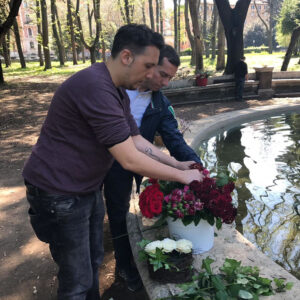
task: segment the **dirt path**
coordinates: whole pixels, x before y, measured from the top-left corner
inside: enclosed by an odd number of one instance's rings
[[[27,206],[21,173],[24,161],[29,155],[32,147],[38,137],[41,126],[46,114],[53,93],[62,81],[62,78],[44,78],[29,78],[15,81],[0,89],[0,220],[0,300],[27,300],[36,299],[45,300],[56,299],[57,280],[56,275],[56,266],[51,257],[47,245],[37,240],[29,224],[27,214]],[[104,227],[105,235],[105,256],[101,271],[100,279],[102,299],[127,300],[145,300],[147,297],[144,290],[136,293],[128,292],[122,281],[114,276],[114,263],[111,240],[106,218]],[[210,104],[204,104],[175,108],[178,117],[188,120],[194,120],[219,113],[261,105],[266,105],[284,101],[275,99],[267,101],[259,101],[253,100],[241,103],[233,102]]]

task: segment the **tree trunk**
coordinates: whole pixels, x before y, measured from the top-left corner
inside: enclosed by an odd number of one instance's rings
[[[49,43],[48,26],[47,7],[46,0],[41,0],[41,6],[42,26],[42,30],[43,44],[43,48],[45,61],[45,65],[44,70],[51,69],[51,63],[50,54]]]
[[[83,64],[86,62],[85,57],[85,49],[83,43],[81,43],[81,48],[82,60]]]
[[[191,47],[192,51],[191,60],[190,64],[193,65],[191,66],[195,65],[195,50],[194,52],[195,47],[194,42],[194,38],[191,32],[189,18],[189,1],[187,0],[185,2],[185,8],[184,12],[185,20],[185,27],[187,34]]]
[[[243,34],[244,24],[247,14],[248,8],[250,4],[251,0],[238,0],[234,8],[231,8],[228,0],[215,0],[223,26],[224,26],[226,39],[227,43],[227,61],[225,69],[225,74],[233,74],[235,66],[243,55],[244,51],[243,38]]]
[[[178,28],[177,32],[178,38],[178,44],[177,53],[180,54],[181,48],[181,24],[180,20],[181,16],[181,10],[180,5],[181,0],[178,0],[177,13],[177,20]]]
[[[148,0],[149,4],[149,13],[150,19],[151,29],[154,30],[155,30],[154,21],[153,5],[152,0]]]
[[[73,65],[77,65],[78,64],[77,60],[77,56],[75,40],[74,25],[73,19],[72,6],[71,0],[67,0],[67,9],[68,13],[67,16],[70,29],[71,45],[72,49]]]
[[[300,36],[300,26],[298,26],[298,27],[294,29],[292,33],[290,42],[287,50],[285,56],[281,69],[281,71],[287,71],[288,66],[290,59],[292,55],[293,50]]]
[[[143,24],[146,24],[146,20],[145,9],[145,2],[142,2],[142,10]]]
[[[212,51],[211,56],[212,59],[215,59],[216,55],[216,32],[218,16],[217,8],[214,2],[212,17],[211,28],[211,47]]]
[[[105,62],[106,62],[106,48],[104,34],[102,28],[102,24],[100,21],[100,29],[99,27],[100,33],[100,41],[102,52],[102,61]]]
[[[64,66],[64,52],[63,47],[64,49],[63,43],[60,39],[57,28],[56,15],[56,0],[51,0],[51,16],[52,26],[53,36],[55,40],[58,50],[58,55],[60,63],[60,66]]]
[[[26,68],[26,64],[22,49],[21,41],[20,37],[18,24],[16,18],[13,24],[13,27],[15,38],[16,43],[19,57],[21,66],[21,68]]]
[[[201,36],[199,28],[198,16],[196,0],[189,0],[190,15],[191,15],[193,31],[194,36],[195,52],[196,68],[196,72],[198,72],[203,69],[203,62],[201,42]]]
[[[225,68],[225,34],[224,27],[219,17],[218,19],[218,40],[217,61],[216,70],[224,70]]]
[[[62,32],[61,25],[57,10],[57,6],[55,4],[55,12],[57,25],[59,34],[59,38],[61,42],[62,46],[62,54],[65,62],[66,57],[65,50],[65,48],[63,34]]]
[[[40,66],[43,66],[44,64],[44,63],[43,57],[41,44],[42,42],[41,22],[40,5],[40,1],[38,0],[36,0],[36,10],[37,26],[38,38],[37,36],[38,44],[38,53]]]
[[[7,69],[11,64],[9,49],[8,35],[8,33],[6,37],[5,35],[2,41],[3,53],[3,54],[5,65]]]
[[[271,15],[273,12],[273,4],[272,0],[268,0],[269,8],[269,25],[265,22],[260,13],[255,0],[254,0],[254,4],[256,9],[257,14],[259,18],[263,24],[265,26],[268,39],[268,52],[271,54],[273,50],[272,33],[272,27],[271,25],[273,21],[273,17]]]
[[[163,0],[159,0],[159,5],[160,9],[159,7],[160,13],[160,32],[162,36],[164,31],[163,24]]]
[[[10,10],[8,15],[6,19],[4,19],[4,22],[0,21],[0,41],[1,41],[4,35],[8,32],[10,28],[13,24],[16,16],[18,15],[18,11],[21,4],[22,0],[14,0],[16,1],[11,1]],[[3,84],[4,84],[4,80],[2,67],[1,58],[0,61],[0,85]]]
[[[160,25],[159,18],[159,0],[157,0],[155,1],[156,5],[156,32],[160,32],[159,29],[159,23]]]
[[[127,24],[130,24],[131,23],[129,9],[129,5],[128,0],[124,0],[125,11],[126,19]]]
[[[207,21],[207,0],[204,0],[203,5],[204,6],[203,13],[203,36],[204,42],[205,54],[206,58],[209,58],[209,42],[208,38]]]
[[[273,50],[273,36],[274,18],[273,14],[274,12],[274,1],[272,0],[268,0],[269,4],[269,10],[270,8],[269,17],[269,23],[268,40],[269,54],[272,54]]]
[[[4,83],[4,78],[3,74],[2,65],[1,56],[0,58],[0,85],[3,85]]]
[[[174,47],[177,52],[178,49],[178,33],[177,16],[177,0],[173,0],[174,8],[173,12],[174,18]]]

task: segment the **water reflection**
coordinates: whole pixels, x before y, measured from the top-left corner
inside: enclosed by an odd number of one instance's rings
[[[268,119],[251,122],[221,133],[200,144],[199,153],[208,168],[215,171],[226,168],[237,177],[236,188],[234,199],[238,207],[238,215],[236,221],[236,228],[266,254],[300,279],[300,217],[297,213],[300,209],[300,114],[292,114],[272,117]]]

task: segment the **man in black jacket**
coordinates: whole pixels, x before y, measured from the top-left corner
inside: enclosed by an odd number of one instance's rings
[[[170,46],[166,45],[160,52],[159,62],[151,79],[144,81],[140,88],[134,91],[127,90],[130,100],[131,112],[140,130],[141,135],[150,142],[152,143],[156,132],[160,134],[170,154],[180,161],[189,161],[202,162],[196,154],[185,142],[182,135],[178,129],[178,124],[172,107],[167,99],[160,90],[162,87],[167,86],[172,77],[175,75],[180,64],[180,60],[175,50]],[[133,178],[135,178],[138,190],[142,180],[141,176],[125,170],[121,166],[117,161],[115,161],[104,182],[104,192],[115,254],[116,264],[116,269],[121,277],[126,281],[129,290],[134,291],[139,289],[142,285],[139,273],[132,263],[132,254],[127,234],[126,219],[126,215],[129,209],[129,205],[132,189]]]
[[[235,94],[237,102],[238,101],[242,101],[243,99],[243,92],[244,88],[245,80],[248,80],[248,68],[246,62],[245,64],[245,59],[247,59],[243,56],[237,64],[236,64],[234,72],[235,77],[236,89]]]

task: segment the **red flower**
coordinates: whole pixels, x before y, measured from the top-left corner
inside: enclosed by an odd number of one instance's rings
[[[141,194],[139,198],[139,204],[142,215],[148,218],[153,218],[154,216],[159,215],[162,211],[162,204],[164,196],[163,194],[159,189],[159,184],[156,183],[147,187],[146,188]]]
[[[203,171],[204,170],[204,166],[203,168],[202,164],[198,163],[195,163],[189,166],[190,169],[198,169],[199,171]]]
[[[229,194],[234,190],[235,186],[234,182],[229,182],[229,183],[223,186],[223,192],[225,193],[229,193]]]

